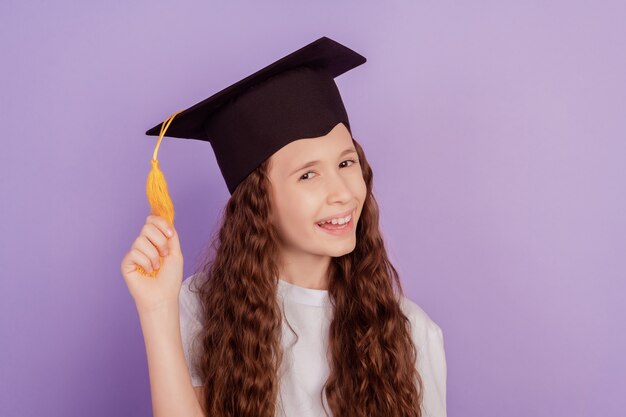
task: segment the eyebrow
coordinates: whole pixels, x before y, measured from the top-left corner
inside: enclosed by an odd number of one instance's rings
[[[301,170],[315,165],[321,162],[320,160],[313,160],[315,161],[310,161],[304,164],[290,173],[289,176],[290,176],[296,173]],[[345,155],[353,153],[357,153],[355,148],[349,148],[347,149],[346,149],[340,153],[339,157],[341,157]]]

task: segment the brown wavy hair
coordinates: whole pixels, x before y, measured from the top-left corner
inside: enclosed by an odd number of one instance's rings
[[[280,384],[278,375],[283,356],[281,344],[282,311],[276,296],[278,284],[279,233],[270,220],[271,205],[268,172],[271,162],[269,157],[238,186],[225,206],[220,226],[195,270],[201,279],[197,285],[201,306],[203,326],[197,340],[199,348],[197,368],[203,381],[203,406],[209,417],[275,417]],[[423,383],[415,364],[417,352],[411,338],[410,321],[402,312],[399,301],[404,294],[396,269],[389,261],[379,227],[379,208],[372,192],[373,173],[358,142],[352,137],[368,192],[356,228],[356,247],[352,252],[339,257],[332,257],[328,272],[328,293],[334,313],[330,326],[328,356],[330,373],[320,393],[320,401],[324,394],[334,417],[422,417]]]

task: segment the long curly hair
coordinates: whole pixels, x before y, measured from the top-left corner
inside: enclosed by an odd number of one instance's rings
[[[203,407],[210,417],[275,417],[280,384],[278,373],[283,357],[281,345],[282,311],[277,298],[278,280],[279,233],[271,221],[270,183],[267,174],[272,162],[269,157],[238,186],[225,206],[220,226],[194,270],[201,278],[196,286],[199,293],[203,324],[197,340],[199,348],[197,368],[203,381]],[[328,271],[328,292],[334,315],[329,328],[328,356],[330,373],[320,393],[320,400],[326,399],[334,417],[422,417],[423,383],[415,364],[417,352],[411,338],[410,321],[400,308],[400,298],[404,293],[396,270],[389,260],[379,228],[379,208],[372,192],[373,173],[358,142],[352,137],[368,191],[356,229],[356,247],[352,252],[339,257],[332,257]]]

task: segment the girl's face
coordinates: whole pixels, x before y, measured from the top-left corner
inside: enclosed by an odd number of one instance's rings
[[[360,216],[366,195],[366,186],[353,142],[350,133],[343,123],[339,123],[325,136],[297,140],[289,143],[272,155],[269,176],[271,183],[273,220],[279,231],[283,240],[283,249],[293,253],[306,253],[316,255],[337,257],[352,252],[356,245],[356,225]],[[318,222],[327,218],[341,218],[337,226],[348,216],[352,216],[344,230],[329,231],[319,226]]]

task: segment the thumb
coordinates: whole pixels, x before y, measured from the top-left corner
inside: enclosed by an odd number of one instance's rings
[[[170,225],[171,231],[172,229],[173,234],[170,238],[169,236],[167,243],[168,251],[170,253],[182,254],[179,237],[176,229],[174,225]]]

